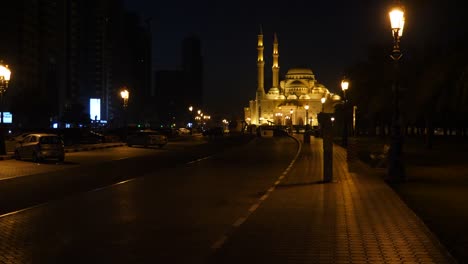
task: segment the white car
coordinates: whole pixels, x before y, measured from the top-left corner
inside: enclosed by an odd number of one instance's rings
[[[190,134],[190,130],[186,128],[179,128],[178,130],[180,135],[185,135]]]
[[[64,144],[62,140],[59,136],[54,134],[40,133],[35,133],[27,135],[23,140],[17,142],[14,153],[17,160],[26,159],[31,159],[35,162],[40,162],[46,159],[56,159],[60,162],[64,162],[65,157],[65,153]]]

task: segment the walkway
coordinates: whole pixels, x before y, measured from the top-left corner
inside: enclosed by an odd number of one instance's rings
[[[352,163],[355,172],[349,172],[345,149],[334,146],[334,183],[322,183],[322,140],[312,138],[311,143],[302,145],[302,150],[295,164],[259,202],[258,207],[243,221],[233,225],[233,229],[214,246],[216,251],[210,263],[438,263],[456,263],[453,259],[417,216],[412,212],[383,180],[373,175],[370,169],[360,162]]]

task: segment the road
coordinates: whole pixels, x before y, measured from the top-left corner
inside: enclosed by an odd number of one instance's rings
[[[165,149],[148,149],[123,147],[68,155],[66,164],[37,164],[21,162],[24,172],[37,170],[40,174],[29,174],[0,181],[0,207],[5,214],[0,217],[0,263],[126,263],[204,263],[210,254],[213,245],[270,188],[296,155],[297,145],[293,138],[258,138],[248,143],[235,141],[187,143],[182,142],[170,144]],[[2,172],[5,165],[18,164],[18,160],[1,162]]]

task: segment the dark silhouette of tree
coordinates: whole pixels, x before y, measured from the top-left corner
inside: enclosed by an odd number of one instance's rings
[[[391,119],[391,105],[388,104],[391,93],[391,83],[390,66],[385,57],[387,54],[385,49],[379,45],[375,45],[369,49],[369,55],[366,61],[361,62],[352,67],[347,70],[353,88],[348,91],[348,98],[351,104],[358,107],[358,126],[359,130],[365,130],[372,135],[376,132],[374,127],[388,125]]]
[[[453,42],[446,44],[435,42],[428,43],[424,47],[408,48],[399,64],[400,71],[396,73],[391,60],[388,56],[388,47],[381,45],[376,45],[370,48],[367,60],[358,63],[346,69],[353,87],[348,92],[348,99],[358,107],[358,128],[367,130],[371,135],[375,130],[375,126],[385,126],[390,124],[392,111],[392,84],[395,79],[395,74],[399,74],[399,84],[402,102],[400,107],[403,120],[409,132],[415,127],[420,135],[427,130],[428,146],[431,146],[433,128],[443,128],[447,135],[454,131],[459,135],[467,135],[468,113],[468,35]]]

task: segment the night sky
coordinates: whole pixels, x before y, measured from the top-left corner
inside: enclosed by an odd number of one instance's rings
[[[265,91],[271,87],[272,45],[274,32],[278,34],[279,48],[280,80],[290,67],[305,66],[312,69],[318,81],[323,84],[332,92],[338,92],[341,79],[345,70],[348,66],[366,58],[366,51],[370,45],[387,42],[390,50],[392,42],[388,19],[388,6],[393,2],[372,0],[348,1],[337,0],[333,1],[292,0],[284,1],[206,1],[180,0],[164,1],[125,0],[127,9],[139,14],[145,18],[152,17],[153,51],[153,70],[180,68],[181,40],[193,34],[198,36],[201,40],[204,63],[204,86],[206,111],[221,114],[241,114],[248,101],[255,98],[256,84],[256,42],[260,23],[264,32],[265,81]],[[424,45],[427,39],[435,38],[444,39],[461,27],[466,28],[466,19],[458,15],[462,9],[462,0],[437,1],[433,0],[402,1],[407,9],[405,33],[401,44],[404,53],[406,46]]]

